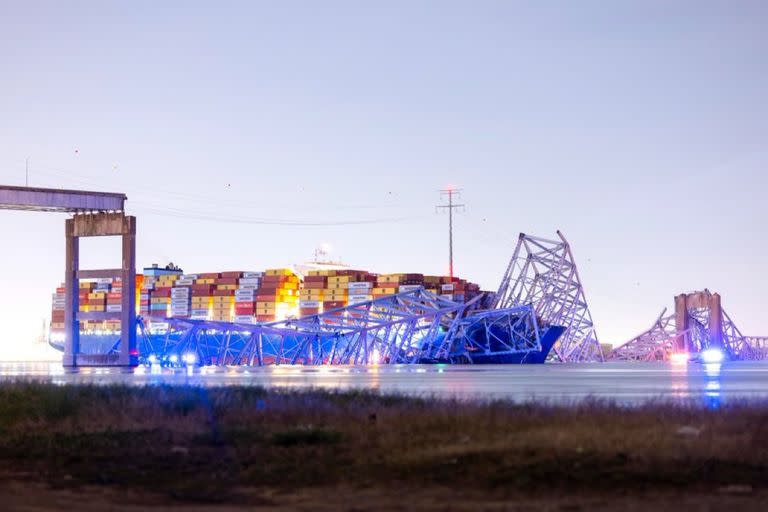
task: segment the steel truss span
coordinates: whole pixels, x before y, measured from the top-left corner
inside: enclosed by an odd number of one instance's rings
[[[550,358],[566,362],[604,361],[604,359],[575,261],[569,244],[561,232],[557,230],[558,240],[550,240],[521,233],[517,244],[492,305],[496,308],[506,308],[531,304],[538,319],[544,324],[564,326],[565,332],[553,348]]]
[[[719,307],[719,296],[706,290],[676,296],[676,302],[682,297],[699,297],[703,299],[689,307],[682,307],[674,313],[668,315],[666,307],[650,328],[616,348],[609,354],[608,359],[623,361],[667,361],[674,352],[699,353],[709,348],[722,349],[730,359],[745,360],[761,360],[768,359],[768,337],[744,336],[724,309]],[[715,295],[717,299],[717,310],[714,314],[709,304]]]
[[[172,318],[159,320],[139,319],[140,337],[139,346],[144,362],[197,363],[207,365],[249,365],[260,366],[274,364],[331,365],[402,364],[445,362],[472,362],[481,356],[492,357],[541,351],[540,327],[532,308],[525,306],[479,312],[474,310],[477,300],[464,304],[443,299],[423,289],[411,291],[360,303],[310,316],[262,324],[242,324]]]

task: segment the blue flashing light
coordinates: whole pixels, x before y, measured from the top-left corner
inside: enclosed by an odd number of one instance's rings
[[[724,358],[724,354],[720,349],[714,348],[709,348],[701,352],[701,357],[703,362],[710,364],[718,363],[722,362]]]

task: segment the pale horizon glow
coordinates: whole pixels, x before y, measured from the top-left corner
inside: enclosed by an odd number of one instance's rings
[[[176,263],[187,271],[254,270],[308,262],[321,242],[333,247],[333,259],[376,272],[448,273],[447,216],[435,213],[442,187],[458,187],[465,209],[454,216],[455,273],[495,291],[520,232],[553,239],[560,228],[571,243],[601,342],[620,343],[648,328],[677,293],[706,288],[721,293],[725,310],[745,334],[768,335],[764,290],[768,288],[766,216],[768,91],[768,3],[757,1],[587,1],[261,2],[139,2],[5,2],[0,10],[0,184],[24,185],[27,158],[30,186],[92,189],[127,193],[129,213],[138,216],[138,265]],[[50,310],[50,296],[63,277],[63,215],[0,211],[0,359],[40,357],[35,341]],[[100,240],[83,251],[84,267],[115,266],[115,246]]]

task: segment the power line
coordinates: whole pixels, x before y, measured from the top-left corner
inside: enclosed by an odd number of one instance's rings
[[[198,220],[234,224],[272,225],[281,226],[308,227],[333,226],[380,224],[412,221],[414,217],[381,218],[334,221],[321,221],[301,219],[250,218],[249,217],[221,216],[214,215],[204,212],[198,212],[187,210],[180,210],[168,208],[141,207],[140,210],[145,214],[179,218],[190,220]]]
[[[441,198],[447,196],[448,200],[448,205],[440,205],[436,206],[436,210],[444,209],[448,209],[449,221],[449,275],[452,279],[454,275],[453,268],[453,210],[457,208],[464,208],[465,204],[454,204],[453,200],[454,195],[458,197],[460,195],[461,189],[448,188],[446,189],[440,190]]]

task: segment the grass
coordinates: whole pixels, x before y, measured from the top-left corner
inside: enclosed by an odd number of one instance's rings
[[[289,489],[346,485],[363,487],[444,486],[496,493],[639,491],[650,489],[692,490],[734,485],[763,489],[768,462],[768,403],[737,403],[715,410],[653,402],[634,408],[623,408],[607,402],[585,401],[568,406],[544,404],[517,404],[501,401],[478,403],[381,395],[366,391],[343,392],[270,390],[248,387],[205,388],[189,387],[60,386],[30,383],[0,384],[0,466],[7,470],[0,478],[30,478],[59,487],[104,486],[146,490],[180,500],[204,502],[248,500],[245,488]]]

